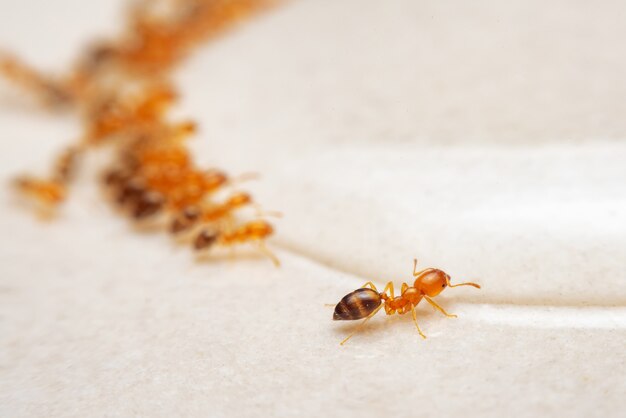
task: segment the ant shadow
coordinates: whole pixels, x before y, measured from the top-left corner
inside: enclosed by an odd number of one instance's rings
[[[49,118],[70,113],[70,110],[64,106],[45,106],[38,102],[35,97],[29,96],[26,92],[12,91],[3,87],[5,86],[0,85],[0,109],[3,113],[19,115],[24,115]]]
[[[267,258],[262,254],[251,250],[243,250],[239,249],[234,253],[217,250],[212,251],[210,250],[198,253],[194,257],[195,261],[204,263],[209,262],[235,262],[244,260],[257,261]]]
[[[0,89],[0,110],[4,112],[10,112],[26,114],[32,115],[33,110],[37,110],[37,106],[35,101],[29,101],[26,97],[22,97],[12,92],[2,91],[5,88]]]
[[[156,234],[162,232],[164,228],[164,223],[156,220],[146,220],[144,221],[134,222],[130,225],[134,232],[141,234],[150,235]]]

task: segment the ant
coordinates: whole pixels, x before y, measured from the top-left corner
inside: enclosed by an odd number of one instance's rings
[[[188,206],[177,216],[171,221],[170,230],[174,234],[185,231],[194,226],[197,222],[212,223],[219,221],[225,218],[231,218],[234,211],[239,208],[247,205],[251,203],[252,197],[247,193],[241,191],[230,196],[225,202],[204,208],[197,206]]]
[[[51,175],[47,178],[37,178],[29,176],[20,176],[15,179],[14,184],[18,191],[33,198],[36,201],[42,204],[42,208],[54,208],[65,200],[67,193],[67,186],[74,176],[76,171],[77,160],[82,150],[77,147],[69,147],[62,152],[57,158]]]
[[[262,211],[260,205],[253,203],[252,198],[247,192],[236,192],[229,196],[224,202],[210,206],[189,206],[184,209],[176,216],[172,220],[170,226],[170,233],[176,234],[187,231],[198,223],[214,223],[223,222],[229,225],[233,220],[233,215],[236,210],[242,207],[252,205],[256,210],[258,216],[266,215],[279,217],[283,215],[279,212],[272,211],[266,212]]]
[[[248,242],[253,242],[257,244],[259,250],[265,255],[270,258],[276,267],[280,267],[280,261],[265,245],[264,240],[268,237],[273,234],[274,230],[271,224],[263,220],[255,220],[244,224],[231,231],[221,231],[215,228],[204,228],[197,234],[193,245],[197,251],[204,250],[209,248],[216,244],[226,247],[227,246],[232,248],[233,245],[242,244]]]
[[[348,294],[336,305],[333,316],[333,320],[352,320],[365,319],[351,334],[342,341],[340,345],[344,344],[357,332],[384,306],[386,315],[397,314],[401,315],[411,312],[417,330],[422,338],[426,338],[418,325],[415,308],[423,298],[433,307],[447,317],[456,317],[456,315],[449,314],[431,298],[440,294],[447,287],[472,286],[480,289],[480,285],[470,282],[455,284],[450,284],[450,276],[441,270],[432,268],[416,271],[417,259],[414,259],[414,265],[413,276],[415,280],[412,287],[406,283],[402,283],[400,296],[395,297],[393,282],[388,282],[383,291],[379,293],[374,284],[370,280],[360,288]]]
[[[25,176],[16,178],[14,184],[18,190],[25,194],[30,196],[45,206],[52,207],[56,206],[64,200],[66,196],[66,191],[64,185],[54,180],[48,180]]]

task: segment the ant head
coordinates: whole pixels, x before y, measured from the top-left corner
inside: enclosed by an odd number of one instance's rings
[[[431,297],[437,296],[439,294],[450,284],[450,276],[441,270],[437,269],[429,269],[416,276],[414,287],[418,289],[421,293]]]
[[[263,220],[257,220],[248,223],[246,227],[250,236],[259,239],[265,238],[271,235],[274,231],[273,227],[267,222]]]
[[[236,192],[228,198],[227,203],[228,206],[233,207],[240,207],[250,203],[252,200],[251,196],[248,193],[244,192]]]

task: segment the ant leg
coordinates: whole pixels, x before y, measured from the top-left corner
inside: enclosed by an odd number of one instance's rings
[[[227,190],[232,191],[236,191],[235,187],[241,183],[246,182],[252,180],[256,180],[261,177],[259,173],[253,172],[244,173],[239,175],[235,177],[230,178],[224,185]]]
[[[389,289],[390,296],[392,300],[393,299],[395,298],[394,293],[394,286],[392,281],[389,281],[385,287],[382,293],[386,293]]]
[[[387,300],[394,300],[395,298],[394,286],[392,281],[389,281],[385,287],[382,293],[382,294],[386,294],[388,290],[389,291],[389,295],[387,295]],[[386,314],[388,315],[392,315],[395,311],[396,310],[391,309],[389,305],[384,300],[384,305]]]
[[[414,259],[414,263],[413,276],[416,277],[417,277],[423,273],[429,270],[432,270],[432,268],[428,268],[420,271],[418,272],[416,271],[417,263],[418,260],[416,259]]]
[[[424,297],[429,304],[435,309],[442,313],[443,314],[447,317],[452,318],[456,318],[457,316],[458,315],[448,313],[439,305],[435,302],[429,297],[425,295],[424,296]]]
[[[261,177],[260,173],[256,172],[247,172],[241,174],[233,180],[236,182],[243,182],[253,180],[257,180],[261,178]]]
[[[222,220],[218,221],[218,226],[219,224],[220,229],[227,233],[232,232],[235,228],[234,229],[235,222],[234,218],[232,214],[228,214],[224,216]]]
[[[359,326],[347,337],[342,341],[341,341],[340,345],[343,345],[366,324],[384,305],[385,304],[382,304],[377,308],[363,320]]]
[[[276,255],[266,247],[265,243],[261,240],[259,240],[258,243],[258,247],[261,252],[265,255],[270,258],[276,267],[280,267],[280,262]]]
[[[411,307],[412,317],[418,332],[423,339],[425,339],[427,338],[423,333],[420,328],[418,324],[417,319],[415,308],[412,304]]]
[[[278,211],[267,211],[263,210],[261,206],[258,204],[254,204],[251,206],[255,209],[257,218],[258,217],[270,216],[274,217],[281,218],[283,217],[283,213]]]
[[[401,294],[403,294],[409,287],[407,283],[403,282],[401,288]]]
[[[378,291],[375,285],[370,280],[363,285],[359,287],[359,289],[368,287],[368,286],[373,290],[378,293]],[[332,307],[336,306],[336,304],[325,304],[325,306]],[[386,292],[387,288],[387,286],[385,289]],[[393,294],[393,290],[392,288],[392,292]],[[384,291],[383,292],[384,294]]]
[[[237,183],[246,182],[252,180],[258,180],[261,176],[259,173],[255,172],[248,172],[238,175],[239,176],[233,178],[229,180],[229,185],[236,185]]]
[[[378,292],[377,288],[376,287],[373,283],[374,282],[368,281],[363,285],[358,288],[366,288],[368,286],[373,290],[377,292]]]

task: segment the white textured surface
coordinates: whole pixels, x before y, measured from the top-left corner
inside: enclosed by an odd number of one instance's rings
[[[200,118],[202,132],[194,146],[201,161],[237,172],[260,171],[263,181],[247,185],[267,208],[285,211],[275,244],[285,265],[278,271],[257,257],[197,263],[188,250],[174,246],[164,234],[137,234],[105,205],[95,185],[95,168],[88,166],[61,218],[53,223],[39,223],[2,188],[0,255],[0,416],[321,416],[621,416],[626,407],[626,123],[626,62],[621,41],[626,35],[624,2],[549,2],[435,2],[294,1],[250,23],[198,54],[178,75],[185,100],[178,114]],[[450,321],[420,306],[420,322],[429,340],[419,339],[409,318],[376,318],[344,348],[337,344],[355,324],[333,324],[326,306],[365,281],[408,280],[413,256],[462,278],[479,280],[484,289],[450,289],[438,299],[460,318]],[[36,63],[60,70],[87,36],[109,32],[120,5],[114,2],[55,1],[66,13],[44,13],[48,1],[1,2],[0,41]],[[51,153],[79,131],[74,120],[34,114],[0,83],[0,175],[4,181],[17,172],[45,164]]]

